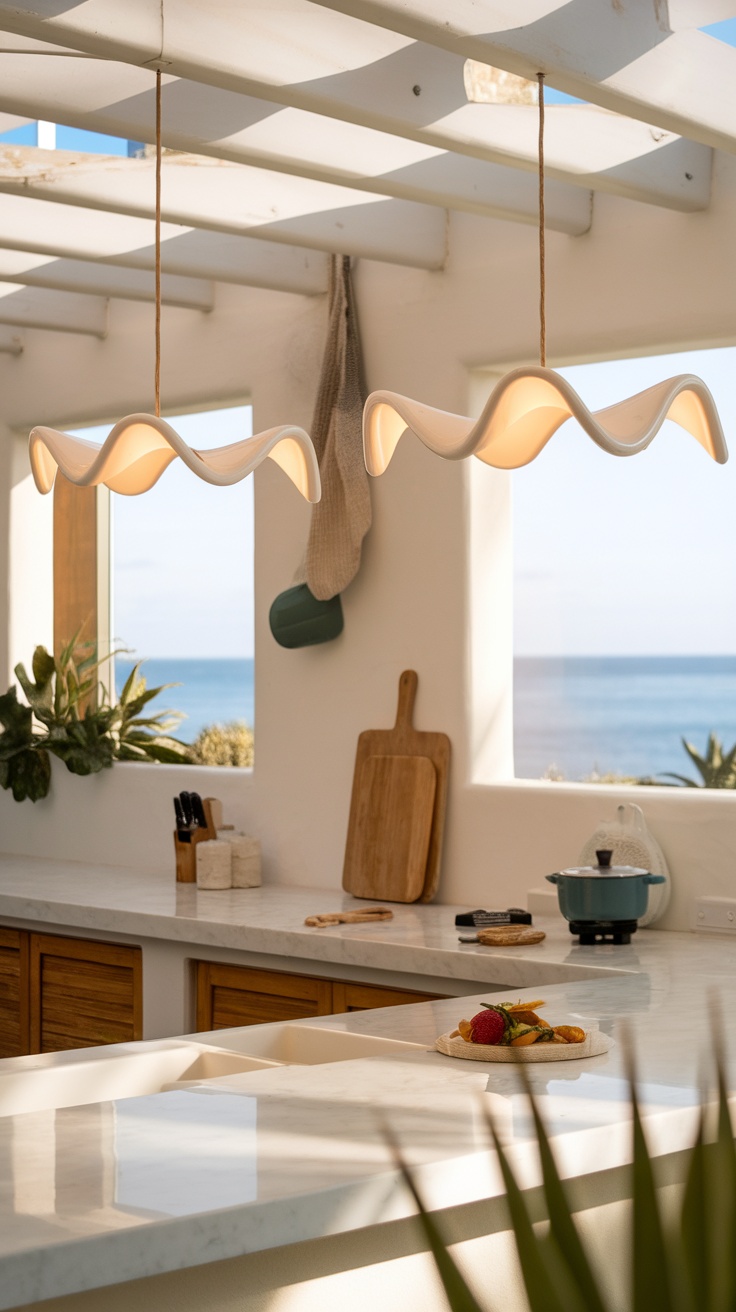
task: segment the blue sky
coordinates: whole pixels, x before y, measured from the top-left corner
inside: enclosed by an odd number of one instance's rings
[[[161,657],[251,656],[253,652],[253,476],[227,489],[205,484],[176,459],[151,491],[135,498],[112,494],[113,588],[113,633],[119,644],[133,649],[140,658]],[[247,405],[169,419],[186,443],[201,449],[238,442],[252,434],[252,411]],[[103,442],[112,425],[76,430],[95,442]]]
[[[573,421],[566,423],[532,464],[513,473],[515,584],[515,645],[517,654],[736,654],[736,550],[733,543],[736,501],[736,454],[725,467],[714,463],[690,435],[668,420],[648,450],[632,458],[616,459],[599,450]],[[690,372],[702,377],[713,392],[729,446],[736,452],[736,348],[723,348],[560,369],[592,409],[601,408],[671,376]]]

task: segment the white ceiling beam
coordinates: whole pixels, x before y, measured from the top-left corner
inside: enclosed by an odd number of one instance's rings
[[[195,39],[196,24],[187,0],[171,0],[167,7],[166,73],[164,77],[164,142],[174,148],[282,169],[329,181],[352,182],[399,197],[464,208],[516,206],[517,194],[505,197],[503,175],[444,160],[437,152],[452,151],[505,167],[533,169],[536,159],[535,115],[518,106],[468,104],[464,80],[465,56],[351,19],[304,0],[292,0],[289,13],[290,42],[284,40],[282,11],[231,5],[225,23],[209,24],[202,44]],[[547,177],[686,211],[706,207],[710,194],[710,154],[704,147],[638,121],[604,117],[591,108],[559,106],[547,110]],[[15,53],[0,54],[0,105],[133,139],[151,140],[154,115],[151,70],[112,62],[101,64],[29,37],[9,36],[3,44]],[[86,32],[86,44],[109,61],[121,53],[120,37],[110,33],[115,14],[105,29]],[[24,25],[39,32],[49,27],[24,10]],[[70,29],[61,16],[50,25],[69,41]],[[130,57],[145,64],[152,53],[143,45]],[[8,7],[0,1],[0,28],[8,21]],[[183,6],[190,26],[175,21]],[[43,55],[43,78],[37,75]]]
[[[0,247],[72,260],[152,272],[154,266],[153,221],[22,196],[5,195],[0,206]],[[162,265],[163,273],[310,295],[319,294],[327,290],[328,264],[326,255],[287,245],[202,231],[167,223],[162,225]]]
[[[12,112],[0,112],[0,133],[5,133],[25,126],[35,121],[41,116],[34,113],[29,117],[24,117]],[[0,54],[0,66],[2,63],[3,58]]]
[[[427,269],[441,269],[446,255],[446,211],[361,191],[197,156],[175,154],[164,159],[162,190],[162,212],[166,222],[240,236],[248,236]],[[154,214],[154,160],[8,147],[0,150],[0,191],[145,218]],[[576,212],[576,231],[582,231],[590,224],[585,206]]]
[[[667,0],[667,23],[673,31],[682,28],[702,28],[736,17],[736,0]]]
[[[140,301],[153,301],[155,297],[154,277],[150,272],[70,259],[58,259],[52,256],[0,247],[0,282],[13,282],[23,285]],[[161,281],[163,304],[201,311],[210,311],[214,304],[214,288],[211,281],[164,274]]]
[[[667,4],[657,0],[586,0],[580,4],[562,0],[529,0],[522,11],[515,0],[443,0],[315,0],[319,7],[389,29],[407,39],[428,43],[532,79],[542,71],[553,87],[621,114],[631,116],[710,146],[734,152],[736,139],[731,90],[736,80],[736,49],[703,32],[690,28],[673,31],[668,21]],[[712,21],[710,5],[704,22]]]
[[[95,296],[33,288],[0,282],[0,324],[88,335],[102,339],[108,334],[108,304],[106,299]]]
[[[495,218],[530,223],[537,222],[537,189],[535,180],[518,171],[519,166],[534,169],[536,127],[528,118],[527,160],[517,160],[497,139],[495,153],[483,128],[493,118],[488,106],[464,105],[467,135],[460,122],[445,134],[440,131],[441,147],[296,109],[170,76],[163,85],[163,143],[169,148],[267,168],[321,182],[361,188],[379,195],[472,212]],[[0,55],[0,105],[23,105],[39,117],[52,114],[59,123],[149,143],[154,136],[155,104],[151,73],[128,65],[105,63],[91,70],[89,60],[52,57],[44,61],[42,80],[33,78],[38,67],[32,56]],[[635,180],[636,158],[630,165],[631,141],[608,158],[612,178],[622,175],[617,191],[628,185],[638,199],[681,206],[680,170],[673,171],[674,161],[660,165],[662,141],[654,142],[639,123],[635,126],[641,140],[634,145],[635,155],[646,153],[649,163]],[[551,168],[547,199],[548,226],[567,232],[581,231],[588,227],[589,199],[570,194],[566,181],[588,186],[579,168],[566,169],[560,184]],[[480,160],[453,148],[465,135]],[[705,186],[705,204],[708,196],[708,169],[692,162]],[[462,61],[452,60],[462,91]],[[685,200],[689,208],[695,198],[685,190]]]

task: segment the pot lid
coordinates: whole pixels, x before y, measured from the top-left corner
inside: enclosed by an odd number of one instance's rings
[[[651,873],[643,868],[627,866],[609,866],[587,866],[567,868],[560,871],[559,874],[566,877],[603,879],[608,878],[625,878],[640,877]]]

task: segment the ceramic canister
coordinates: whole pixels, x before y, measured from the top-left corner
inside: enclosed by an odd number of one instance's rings
[[[196,844],[196,877],[198,886],[207,889],[223,889],[232,887],[232,856],[230,843],[220,840],[214,839]]]

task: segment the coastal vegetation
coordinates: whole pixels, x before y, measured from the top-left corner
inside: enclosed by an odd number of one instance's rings
[[[693,788],[736,789],[736,743],[726,752],[716,733],[710,732],[705,754],[701,755],[683,736],[681,740],[684,749],[697,769],[699,777],[694,779],[676,772],[663,772],[661,777],[653,776],[637,777],[611,772],[600,772],[596,766],[587,776],[577,782],[621,785],[658,786],[679,786]],[[565,782],[565,774],[553,763],[546,770],[543,778],[555,782]],[[669,779],[675,783],[669,784]]]
[[[191,747],[191,753],[194,763],[210,766],[239,767],[252,767],[254,758],[254,733],[243,721],[234,721],[224,724],[215,724],[205,727],[198,735]]]

